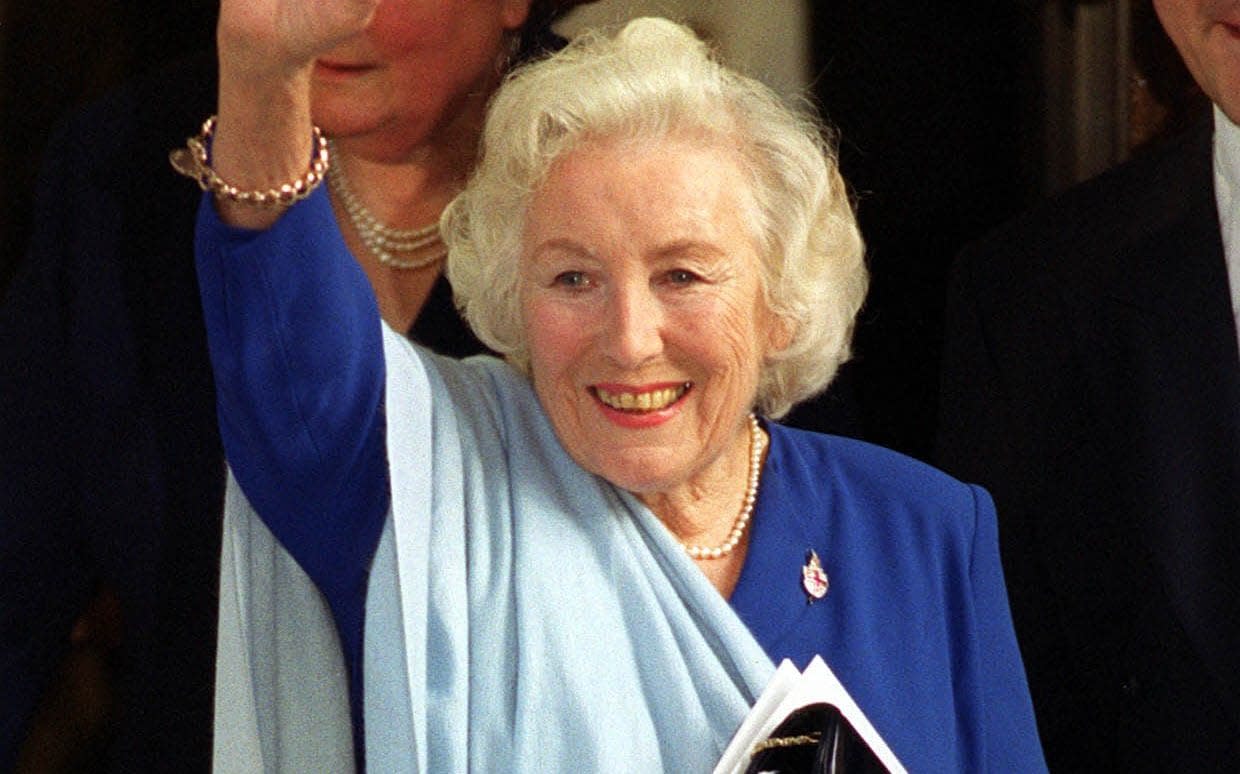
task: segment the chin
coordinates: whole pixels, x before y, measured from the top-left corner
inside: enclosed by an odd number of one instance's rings
[[[663,471],[652,470],[647,458],[631,462],[621,462],[613,461],[597,466],[596,473],[613,485],[637,495],[658,493],[669,488],[667,477]]]

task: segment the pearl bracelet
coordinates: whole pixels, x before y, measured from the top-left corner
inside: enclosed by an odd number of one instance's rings
[[[307,197],[323,182],[329,166],[330,156],[326,139],[318,127],[313,127],[314,153],[308,170],[301,178],[267,190],[242,190],[224,181],[210,165],[207,148],[215,128],[216,116],[207,118],[199,135],[188,139],[185,147],[170,151],[169,161],[177,172],[195,180],[202,190],[210,192],[218,198],[242,204],[263,207],[288,206]]]

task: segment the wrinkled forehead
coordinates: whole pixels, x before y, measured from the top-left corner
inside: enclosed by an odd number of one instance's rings
[[[556,160],[543,183],[530,199],[519,252],[527,262],[549,250],[583,257],[613,255],[664,257],[685,253],[751,256],[761,261],[763,244],[757,237],[757,206],[736,152],[727,145],[703,144],[692,137],[670,136],[659,140],[623,138],[596,139],[583,143]]]

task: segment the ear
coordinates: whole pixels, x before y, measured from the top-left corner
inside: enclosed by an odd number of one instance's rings
[[[768,312],[767,333],[767,349],[766,356],[770,358],[780,353],[788,347],[792,342],[795,332],[793,323],[784,317]]]
[[[501,5],[500,12],[500,18],[503,28],[508,31],[516,30],[523,26],[528,18],[532,0],[500,0]]]

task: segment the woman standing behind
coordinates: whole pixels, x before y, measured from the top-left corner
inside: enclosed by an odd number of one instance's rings
[[[307,72],[312,116],[327,137],[334,163],[328,181],[334,210],[347,246],[367,274],[384,320],[397,331],[410,330],[434,289],[447,297],[448,287],[440,281],[446,251],[439,233],[439,214],[463,186],[474,160],[487,102],[517,54],[547,45],[549,18],[582,0],[533,3],[529,0],[388,0],[378,3],[367,28],[319,54]],[[523,38],[522,30],[532,14],[538,19],[535,31]],[[445,325],[437,319],[425,328],[432,337]],[[223,68],[228,68],[230,52],[221,48]],[[229,45],[228,30],[221,30],[221,46]]]
[[[330,139],[336,163],[329,178],[334,208],[347,244],[369,278],[385,321],[398,331],[409,330],[440,275],[445,249],[438,233],[439,214],[461,187],[471,169],[487,101],[519,45],[520,31],[529,11],[529,0],[467,0],[459,2],[392,0],[379,4],[366,30],[321,53],[310,72],[312,115]]]
[[[664,20],[635,20],[611,38],[590,35],[513,75],[493,100],[477,172],[443,218],[457,300],[484,341],[506,358],[443,359],[386,329],[316,185],[325,159],[319,142],[307,173],[307,138],[315,135],[304,76],[321,54],[365,26],[374,5],[365,1],[225,0],[221,12],[222,86],[213,178],[199,212],[198,264],[226,448],[233,471],[223,569],[217,741],[220,761],[245,768],[298,767],[300,755],[346,767],[349,751],[375,770],[709,771],[780,660],[824,657],[905,767],[915,771],[1044,770],[1004,591],[993,509],[986,494],[903,456],[858,442],[786,429],[771,420],[825,387],[843,358],[866,285],[859,234],[834,157],[814,119],[783,106],[767,89],[718,65],[691,32]],[[246,191],[281,191],[276,206],[260,207],[223,180]]]

